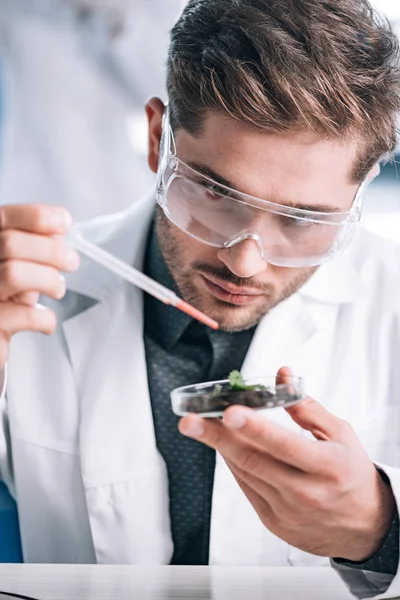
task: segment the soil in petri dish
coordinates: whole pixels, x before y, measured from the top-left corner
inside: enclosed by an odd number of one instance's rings
[[[185,400],[181,406],[181,410],[187,412],[199,413],[222,412],[233,405],[242,405],[254,409],[271,408],[277,406],[281,406],[298,401],[302,398],[295,394],[290,394],[286,393],[276,394],[266,391],[225,391],[216,396],[211,393],[204,393]]]

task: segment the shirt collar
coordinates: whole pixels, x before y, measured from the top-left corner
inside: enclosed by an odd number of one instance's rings
[[[172,349],[180,339],[193,321],[191,317],[173,307],[166,305],[158,300],[147,294],[145,300],[146,315],[150,315],[150,319],[146,319],[147,323],[146,326],[150,327],[152,332],[167,350]],[[153,221],[149,236],[144,266],[144,270],[145,274],[176,293],[180,295],[176,284],[166,264],[159,247],[155,226]]]

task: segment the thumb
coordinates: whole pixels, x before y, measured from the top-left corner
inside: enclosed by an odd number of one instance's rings
[[[335,441],[341,443],[345,443],[349,441],[349,436],[350,426],[341,419],[338,418],[328,411],[320,404],[307,395],[303,401],[295,405],[285,409],[296,424],[306,431],[310,431],[317,440],[328,441]],[[278,371],[277,378],[277,382],[289,384],[294,373],[287,367],[283,367]]]

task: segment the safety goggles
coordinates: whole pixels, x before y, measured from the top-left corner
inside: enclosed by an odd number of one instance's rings
[[[175,142],[167,108],[164,115],[157,185],[157,201],[170,221],[181,230],[193,238],[215,248],[230,248],[246,240],[254,240],[263,259],[273,265],[287,267],[306,267],[317,266],[339,255],[349,246],[361,217],[361,213],[367,182],[360,185],[349,212],[322,212],[282,205],[245,194],[221,184],[193,169],[177,157]]]

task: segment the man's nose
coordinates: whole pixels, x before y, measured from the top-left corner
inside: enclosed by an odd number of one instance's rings
[[[243,278],[249,278],[266,271],[267,267],[267,263],[262,258],[257,242],[253,239],[247,239],[229,248],[226,248],[219,250],[217,256],[232,273],[237,276]]]

